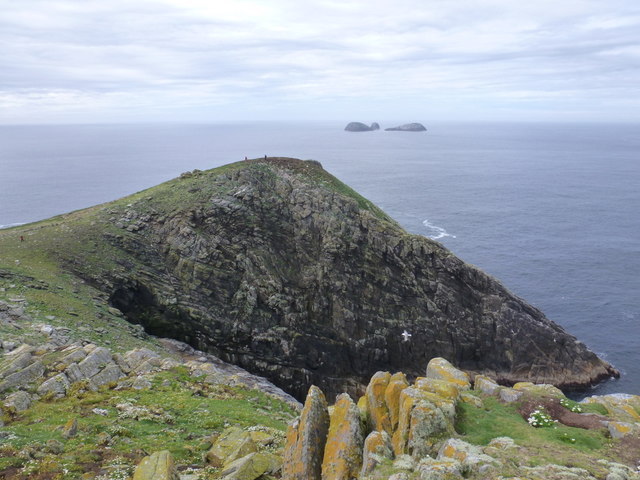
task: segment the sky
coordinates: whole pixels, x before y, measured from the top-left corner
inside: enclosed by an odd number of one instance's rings
[[[352,1],[342,0],[0,0],[0,124],[157,122],[316,121],[579,121],[640,122],[640,0],[383,0]]]

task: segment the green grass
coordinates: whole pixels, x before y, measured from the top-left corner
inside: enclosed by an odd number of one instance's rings
[[[517,411],[518,403],[504,404],[493,397],[481,395],[483,406],[481,409],[465,403],[459,404],[456,428],[462,439],[470,443],[485,446],[494,438],[503,436],[512,437],[520,449],[518,455],[527,459],[530,466],[542,465],[552,463],[573,467],[585,468],[597,477],[603,473],[602,466],[597,460],[602,459],[617,460],[618,446],[606,435],[605,430],[588,430],[570,427],[560,424],[545,428],[535,428],[529,425]],[[584,410],[599,411],[599,407],[594,405]]]

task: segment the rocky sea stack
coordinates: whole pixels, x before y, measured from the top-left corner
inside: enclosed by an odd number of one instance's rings
[[[416,132],[420,132],[428,130],[420,123],[408,123],[410,124],[405,124],[395,127],[390,128],[386,128],[385,131],[397,131]]]
[[[379,124],[375,122],[369,126],[363,123],[359,122],[351,122],[345,127],[344,131],[355,132],[362,132],[379,130],[380,128]]]
[[[339,392],[360,393],[375,371],[403,371],[411,378],[419,376],[429,358],[443,356],[471,374],[485,373],[505,384],[528,381],[566,387],[584,387],[618,373],[567,332],[483,272],[461,261],[437,242],[405,231],[382,211],[325,171],[319,163],[283,157],[240,162],[208,171],[187,172],[176,179],[121,200],[0,233],[0,243],[11,262],[0,267],[8,282],[17,277],[38,290],[36,272],[47,270],[49,281],[66,280],[70,292],[87,287],[101,316],[122,314],[131,323],[141,325],[149,334],[174,338],[267,378],[301,400],[312,383],[332,397]],[[405,330],[412,335],[407,342],[401,335]],[[75,311],[90,307],[78,303]]]

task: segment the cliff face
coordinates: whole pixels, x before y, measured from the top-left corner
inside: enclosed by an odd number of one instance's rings
[[[111,304],[121,310],[131,322],[142,324],[149,333],[176,338],[268,378],[300,400],[313,383],[332,396],[342,391],[359,392],[375,371],[386,370],[418,375],[429,358],[441,356],[467,371],[485,373],[505,383],[528,381],[565,386],[584,386],[618,373],[572,336],[483,272],[461,261],[435,241],[407,233],[381,211],[324,171],[317,162],[281,158],[243,162],[211,171],[189,173],[176,180],[95,211],[82,231],[71,228],[69,236],[88,235],[93,260],[89,262],[77,253],[57,253],[74,272],[109,295]],[[405,329],[412,335],[406,343],[401,335]]]

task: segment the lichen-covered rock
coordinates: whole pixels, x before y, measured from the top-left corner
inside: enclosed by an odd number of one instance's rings
[[[451,424],[439,408],[432,403],[425,400],[420,400],[414,407],[411,413],[409,438],[408,439],[408,452],[415,458],[422,458],[436,452],[436,446],[440,436],[446,432],[451,433]]]
[[[501,386],[499,385],[489,377],[481,375],[476,375],[474,379],[474,390],[476,390],[489,395],[497,395]]]
[[[62,436],[67,439],[75,437],[77,435],[78,427],[78,423],[77,418],[71,418],[64,426],[62,432]]]
[[[166,451],[159,451],[161,452],[156,452],[149,456],[143,458],[137,467],[134,473],[133,480],[179,480],[178,472],[177,472],[173,458],[170,452]]]
[[[583,400],[583,403],[598,403],[602,405],[606,408],[609,417],[617,421],[631,423],[640,422],[640,414],[637,412],[640,411],[640,396],[627,394],[609,394],[611,395],[595,396],[588,397]]]
[[[27,392],[23,391],[18,391],[11,394],[4,400],[3,404],[7,407],[15,409],[16,412],[26,411],[31,405],[32,401],[31,396]]]
[[[366,438],[364,444],[363,451],[362,468],[360,474],[360,479],[373,471],[376,467],[378,465],[385,460],[391,460],[393,457],[393,452],[391,442],[391,438],[387,432],[373,431]]]
[[[420,461],[417,467],[420,480],[455,480],[462,479],[463,467],[460,462],[452,458],[444,458],[434,459],[427,456]]]
[[[629,423],[625,422],[612,421],[607,423],[607,427],[612,438],[617,439],[623,438],[628,435],[637,434],[640,430],[640,424]]]
[[[266,474],[273,474],[278,472],[282,466],[282,462],[280,458],[273,454],[263,452],[259,453],[255,452],[247,455],[235,460],[226,466],[220,474],[220,478],[226,480],[254,480]]]
[[[212,466],[217,467],[221,467],[258,450],[256,444],[251,437],[250,433],[238,427],[233,426],[226,429],[221,434],[216,440],[205,456],[206,461]]]
[[[385,431],[388,433],[392,433],[390,417],[385,398],[385,392],[388,386],[391,376],[390,372],[377,372],[372,377],[366,389],[365,395],[367,400],[367,406],[372,429],[380,431]]]
[[[468,391],[466,391],[461,393],[460,398],[461,402],[475,406],[477,408],[481,408],[483,407],[483,403],[482,399]]]
[[[499,391],[499,397],[503,402],[508,403],[512,403],[520,399],[524,395],[523,391],[514,390],[513,388],[502,387]]]
[[[517,391],[522,391],[529,394],[539,396],[548,396],[556,398],[565,398],[565,396],[561,390],[552,385],[548,384],[534,384],[530,382],[518,382],[512,388]]]
[[[284,463],[282,475],[282,480],[320,480],[322,463],[329,426],[328,406],[324,395],[318,387],[312,386],[308,392],[300,418],[288,427],[284,456]]]
[[[462,389],[470,389],[470,378],[468,374],[456,368],[449,362],[445,358],[437,357],[430,360],[427,366],[426,377],[429,378],[443,380],[456,384]]]
[[[348,394],[340,394],[337,399],[330,417],[330,424],[325,447],[321,473],[322,480],[350,480],[357,477],[362,467],[362,453],[364,440],[359,411],[356,405]],[[380,390],[380,394],[384,394],[384,390]]]
[[[0,384],[0,393],[11,388],[25,386],[37,380],[42,377],[45,371],[45,368],[41,361],[38,360],[22,369],[5,377],[3,381]]]
[[[413,385],[423,391],[433,393],[442,398],[454,402],[458,400],[460,396],[462,388],[458,383],[454,383],[446,380],[442,380],[431,378],[418,378]]]
[[[568,467],[552,464],[533,467],[521,467],[521,471],[522,477],[531,480],[596,480],[586,469]]]
[[[476,446],[455,438],[449,438],[440,448],[437,456],[437,460],[452,459],[459,461],[462,465],[465,472],[476,472],[480,469],[486,466],[498,466],[498,460],[484,453],[481,447]]]
[[[70,386],[70,383],[67,377],[64,373],[60,373],[42,383],[38,388],[37,391],[39,395],[43,395],[51,393],[59,397],[66,395],[67,392]]]
[[[399,372],[393,374],[390,379],[384,394],[385,401],[389,415],[391,426],[391,433],[397,428],[399,416],[399,404],[400,394],[405,388],[409,387],[409,384],[404,373]]]

